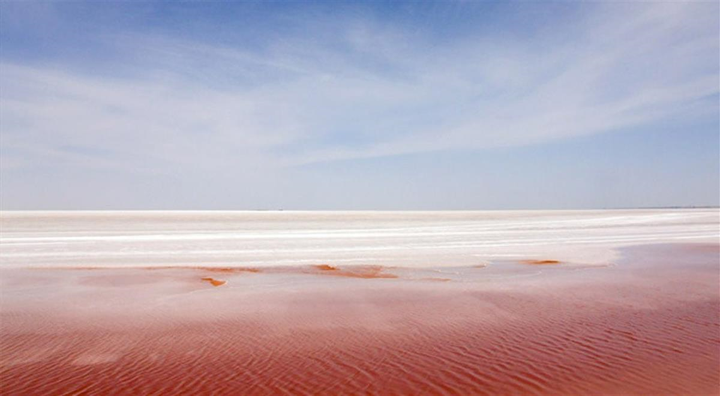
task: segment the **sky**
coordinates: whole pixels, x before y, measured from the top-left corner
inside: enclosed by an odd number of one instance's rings
[[[217,2],[54,2],[0,0],[0,208],[4,210],[198,209],[215,210],[419,210],[582,209],[678,206],[716,206],[720,204],[720,2],[482,2],[478,1],[354,2]]]

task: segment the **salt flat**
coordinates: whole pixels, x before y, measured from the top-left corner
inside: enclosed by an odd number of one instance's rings
[[[0,267],[145,266],[286,266],[328,263],[339,265],[376,265],[400,267],[449,267],[481,264],[501,259],[552,259],[581,264],[608,264],[617,258],[616,248],[633,245],[672,242],[717,242],[720,237],[720,211],[716,209],[654,209],[648,210],[418,212],[301,212],[279,211],[231,212],[219,211],[197,212],[0,212]]]
[[[719,210],[715,209],[661,210],[466,212],[3,212],[0,216],[0,395],[111,394],[530,394],[553,395],[600,394],[715,394],[720,387],[720,292]]]

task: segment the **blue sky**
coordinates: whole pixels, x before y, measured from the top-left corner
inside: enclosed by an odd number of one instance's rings
[[[8,209],[553,209],[717,205],[720,200],[720,10],[717,2],[344,2],[105,2],[0,2],[0,207]]]

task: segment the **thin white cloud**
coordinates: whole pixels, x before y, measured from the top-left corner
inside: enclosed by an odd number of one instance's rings
[[[215,169],[221,167],[268,169],[318,162],[445,150],[539,144],[559,139],[618,130],[665,120],[717,114],[717,101],[703,99],[718,94],[718,47],[716,14],[706,12],[707,4],[661,4],[599,7],[596,16],[559,26],[569,35],[539,36],[524,42],[501,37],[466,37],[452,45],[432,46],[418,36],[395,29],[380,29],[377,23],[359,20],[333,39],[333,45],[311,36],[288,38],[258,50],[137,35],[119,37],[118,52],[133,47],[133,62],[119,65],[130,71],[118,76],[80,72],[76,69],[5,62],[0,65],[0,127],[3,170],[68,163],[141,172],[175,173],[185,168]]]

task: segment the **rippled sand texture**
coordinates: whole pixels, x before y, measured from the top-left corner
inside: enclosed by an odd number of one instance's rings
[[[599,267],[500,263],[483,268],[467,267],[429,270],[393,269],[396,278],[345,277],[326,274],[344,269],[307,268],[233,272],[193,268],[146,269],[7,269],[2,271],[0,382],[3,394],[125,393],[306,394],[366,393],[535,394],[717,394],[720,384],[720,307],[717,245],[666,245],[632,250],[617,266]],[[430,282],[425,271],[448,277],[448,282]],[[219,277],[228,282],[217,288],[203,279]]]

